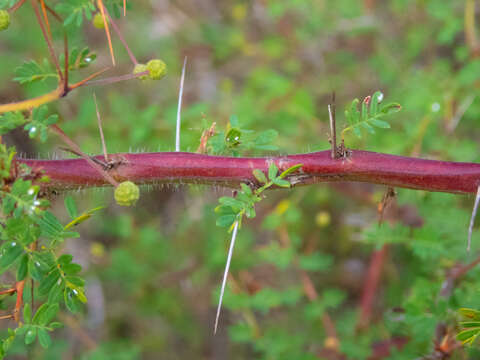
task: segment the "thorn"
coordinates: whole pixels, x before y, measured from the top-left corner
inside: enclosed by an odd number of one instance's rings
[[[239,224],[238,219],[235,223],[233,231],[229,250],[223,278],[221,288],[218,306],[217,307],[214,329],[214,334],[215,336],[217,330],[221,307],[225,288],[227,278],[234,247],[235,241],[237,234]]]
[[[108,157],[108,155],[105,141],[103,132],[101,119],[95,93],[93,93],[93,96],[95,104],[97,117],[99,130],[101,139],[102,145],[105,161],[107,163],[109,162]]]
[[[478,208],[480,200],[480,184],[477,188],[477,191],[474,206],[471,217],[469,226],[468,237],[467,251],[470,251],[471,245],[471,239],[473,230],[474,222]]]
[[[332,151],[331,155],[332,159],[336,159],[337,158],[337,154],[336,133],[336,124],[335,113],[336,109],[335,104],[335,92],[332,92],[332,104],[328,104],[328,108],[330,124],[331,140]]]
[[[179,95],[177,113],[176,134],[176,147],[175,145],[176,152],[180,152],[180,134],[181,112],[181,108],[183,92],[185,73],[187,58],[188,57],[185,57],[183,65],[181,79],[180,84]]]

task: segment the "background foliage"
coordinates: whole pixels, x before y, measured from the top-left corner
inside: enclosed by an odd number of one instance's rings
[[[397,189],[397,199],[389,204],[380,227],[377,207],[386,189],[366,184],[322,184],[290,191],[273,191],[256,208],[256,219],[245,219],[237,240],[219,331],[213,338],[214,313],[229,240],[224,228],[215,227],[217,197],[231,195],[230,191],[194,186],[144,187],[136,208],[121,208],[114,203],[112,189],[80,190],[51,199],[51,219],[58,232],[44,234],[49,241],[63,241],[64,252],[74,256],[56,259],[75,276],[81,264],[88,303],[64,301],[56,313],[65,327],[52,333],[53,343],[45,350],[46,337],[38,333],[40,344],[27,346],[17,338],[10,348],[11,359],[158,359],[206,358],[211,359],[335,359],[342,354],[349,359],[412,359],[435,355],[441,347],[454,360],[480,357],[479,349],[462,347],[453,340],[459,329],[459,307],[479,308],[479,269],[473,268],[446,293],[441,292],[455,270],[477,259],[480,239],[475,233],[471,253],[465,252],[471,197]],[[116,20],[141,63],[159,57],[167,63],[169,75],[159,82],[128,81],[112,85],[84,88],[34,114],[40,130],[55,121],[88,153],[101,153],[92,92],[96,93],[109,152],[173,150],[178,85],[183,58],[188,55],[182,122],[182,150],[196,151],[202,132],[216,122],[220,134],[209,141],[211,152],[247,155],[295,153],[329,148],[327,103],[336,90],[339,126],[347,125],[341,111],[354,97],[362,99],[378,90],[402,105],[402,112],[391,117],[391,128],[358,138],[346,132],[347,147],[435,159],[478,162],[479,112],[480,45],[475,38],[475,1],[414,0],[220,1],[129,1],[127,17]],[[55,72],[42,60],[48,56],[38,25],[32,23],[32,11],[26,7],[13,14],[11,27],[0,35],[0,101],[4,103],[44,93],[56,86]],[[88,21],[95,12],[86,0],[52,2],[67,19],[72,45],[77,47],[79,74],[111,65],[105,32]],[[59,151],[60,141],[51,135],[46,143],[30,140],[32,122],[2,138],[25,157],[71,156]],[[367,322],[362,317],[361,299],[367,289],[368,269],[376,250],[382,252],[381,277]],[[126,74],[134,69],[116,36],[112,38],[118,65],[109,73]],[[83,212],[101,206],[106,207],[69,233],[61,227]],[[240,143],[222,142],[232,127],[254,131],[241,133]],[[34,67],[46,75],[40,80],[18,85]],[[81,67],[90,50],[96,53],[96,62],[86,70]],[[53,26],[55,44],[60,48],[63,34]],[[65,207],[64,195],[72,196],[79,211],[72,213],[71,199]],[[122,1],[110,1],[110,10],[121,12]],[[17,188],[29,203],[29,184]],[[11,308],[12,298],[5,296],[1,308]],[[7,272],[2,282],[6,284],[17,275]],[[38,323],[40,328],[52,320],[45,315]],[[73,281],[71,285],[82,291],[84,285]],[[6,320],[0,324],[3,329],[13,325]],[[70,315],[71,307],[79,308],[79,314]]]

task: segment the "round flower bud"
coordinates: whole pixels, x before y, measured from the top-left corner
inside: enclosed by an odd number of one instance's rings
[[[124,181],[118,185],[115,189],[114,193],[114,197],[118,205],[123,206],[130,206],[135,204],[139,198],[139,187],[131,181]]]
[[[142,64],[136,64],[133,71],[133,74],[136,74],[148,71],[147,66],[148,65]],[[148,79],[148,75],[143,75],[138,78],[142,80],[146,80]]]
[[[0,31],[5,30],[9,27],[10,23],[10,17],[9,13],[5,10],[0,10]]]
[[[159,80],[165,76],[167,68],[165,63],[162,60],[158,59],[154,59],[149,61],[146,65],[147,69],[149,72],[149,78],[155,80]]]
[[[105,28],[105,24],[102,16],[100,12],[99,12],[97,13],[96,13],[92,20],[94,27],[98,28],[99,29],[103,29]],[[109,21],[107,17],[106,19],[107,23]]]

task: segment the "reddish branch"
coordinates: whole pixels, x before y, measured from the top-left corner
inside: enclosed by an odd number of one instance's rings
[[[157,183],[196,183],[229,186],[237,186],[240,182],[256,183],[251,170],[258,169],[267,172],[270,163],[274,161],[281,171],[297,164],[303,164],[301,169],[288,178],[293,185],[302,185],[330,181],[355,181],[382,184],[390,186],[440,192],[463,193],[475,193],[480,182],[480,164],[429,160],[354,150],[349,152],[348,158],[332,159],[330,151],[275,157],[251,158],[239,158],[205,155],[181,152],[145,153],[134,154],[126,153],[108,155],[111,161],[105,165],[105,170],[117,181],[129,180],[140,184]],[[108,184],[104,177],[84,159],[48,160],[31,160],[19,159],[18,162],[24,163],[37,170],[43,170],[51,179],[46,188],[62,189],[101,186]],[[104,156],[95,156],[96,162],[102,162]]]

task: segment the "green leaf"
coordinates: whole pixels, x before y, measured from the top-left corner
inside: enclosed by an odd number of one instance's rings
[[[0,116],[0,135],[2,135],[20,126],[24,125],[27,120],[25,118],[21,112],[8,112]],[[5,176],[6,177],[9,175]]]
[[[457,334],[456,338],[464,344],[470,344],[471,346],[476,339],[480,333],[480,328],[474,328],[472,329],[464,330]]]
[[[24,323],[29,324],[31,321],[31,308],[30,303],[26,302],[24,306],[23,313],[23,319]]]
[[[62,328],[63,326],[63,324],[59,322],[53,322],[48,326],[51,327],[53,329]]]
[[[44,326],[45,326],[52,321],[55,317],[59,309],[59,305],[58,304],[54,304],[44,303],[38,309],[34,317],[33,318],[32,323],[37,325]]]
[[[224,215],[217,218],[216,223],[217,226],[222,227],[228,227],[232,225],[236,219],[236,215]]]
[[[460,308],[459,311],[459,313],[463,316],[473,320],[477,320],[480,321],[480,311],[474,309],[466,308]]]
[[[232,147],[239,145],[242,136],[242,132],[239,129],[235,128],[231,128],[227,133],[225,137],[225,141],[227,145],[227,146]]]
[[[91,0],[63,0],[54,7],[58,12],[65,15],[64,26],[73,25],[79,27],[82,25],[84,15],[90,21],[92,17],[92,14],[96,11],[95,6]]]
[[[63,267],[64,266],[69,264],[73,260],[73,256],[70,254],[62,254],[57,260],[58,264]]]
[[[50,274],[41,280],[40,284],[38,289],[40,293],[40,294],[45,295],[50,292],[52,288],[56,283],[60,277],[60,273],[59,273],[58,269],[53,269]]]
[[[480,321],[474,321],[472,322],[460,322],[460,325],[463,327],[468,328],[472,328],[476,327],[480,328]]]
[[[265,175],[262,171],[258,169],[254,169],[253,172],[254,177],[259,181],[259,183],[263,184],[267,183],[267,179]]]
[[[5,243],[4,243],[0,249],[0,273],[2,273],[6,270],[12,265],[15,260],[17,260],[24,251],[23,247],[19,243],[15,241],[10,241]]]
[[[388,122],[373,118],[369,120],[369,123],[374,126],[380,128],[386,128],[384,129],[390,128],[390,124]]]
[[[24,254],[21,258],[17,270],[17,272],[16,276],[18,282],[19,281],[23,280],[27,276],[28,270],[29,258],[28,254]]]
[[[292,173],[293,173],[299,169],[304,165],[302,164],[296,164],[287,169],[280,174],[279,178],[283,179],[284,178],[288,175]]]
[[[64,281],[62,279],[60,283],[55,286],[51,287],[51,288],[48,294],[48,298],[47,301],[49,304],[53,304],[57,303],[61,301],[65,285]]]
[[[378,104],[381,102],[380,99],[383,99],[383,95],[380,91],[376,91],[372,96],[370,102],[370,117],[373,117],[377,114],[378,110]]]
[[[80,272],[81,272],[82,268],[79,264],[74,263],[70,263],[63,266],[62,265],[62,270],[68,275],[74,275]]]
[[[65,287],[64,294],[64,298],[65,304],[67,308],[70,312],[75,313],[79,311],[81,306],[81,302],[78,297],[79,293],[78,289],[73,289],[69,287]]]
[[[382,107],[380,111],[382,114],[389,115],[400,111],[401,109],[401,105],[397,103],[391,103]]]
[[[13,80],[18,82],[21,84],[30,83],[38,81],[43,81],[50,78],[58,79],[58,75],[49,63],[47,59],[44,58],[43,65],[38,64],[36,61],[32,60],[25,62],[20,66],[15,69],[16,76]]]
[[[25,336],[25,344],[29,345],[35,341],[37,334],[37,328],[33,326],[29,326],[29,328],[26,333]]]
[[[289,182],[286,180],[278,178],[274,178],[272,181],[274,185],[284,188],[290,188],[291,186],[290,182]]]
[[[375,131],[373,127],[369,124],[369,120],[361,123],[360,123],[362,127],[363,127],[371,134],[375,134]]]
[[[51,337],[50,336],[45,328],[38,328],[38,339],[41,346],[46,349],[50,347],[52,343]]]
[[[274,162],[272,161],[269,166],[268,173],[268,177],[270,181],[276,178],[278,172],[278,168]]]
[[[69,215],[72,220],[76,218],[78,215],[78,213],[76,205],[74,200],[72,196],[68,195],[69,196],[66,196],[64,201],[65,207]]]

